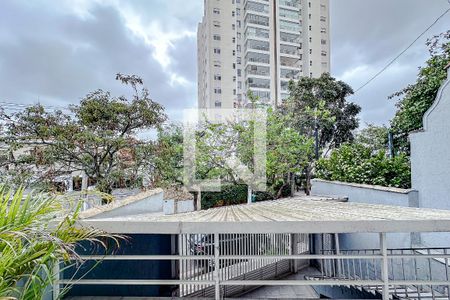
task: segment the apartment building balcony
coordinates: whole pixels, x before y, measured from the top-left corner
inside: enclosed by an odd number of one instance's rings
[[[301,77],[300,76],[301,71],[299,70],[287,69],[283,69],[283,67],[280,71],[280,76],[282,79],[291,80],[297,80]]]
[[[298,11],[300,10],[300,0],[279,0],[279,6],[281,7],[283,6],[290,9],[294,9]]]
[[[268,79],[257,78],[253,77],[249,77],[247,80],[247,87],[252,88],[265,89],[269,90],[270,88],[270,80]]]
[[[246,76],[253,75],[253,76],[270,77],[270,68],[265,66],[249,65],[245,68]]]
[[[280,65],[284,67],[285,68],[300,69],[302,66],[302,62],[298,58],[294,58],[290,57],[280,56]]]
[[[269,27],[269,17],[257,15],[249,13],[247,13],[245,18],[244,20],[245,24],[259,25],[260,26]]]
[[[284,20],[280,20],[279,25],[280,23],[280,31],[291,33],[299,33],[301,30],[301,22],[297,22]]]
[[[256,50],[260,51],[269,52],[270,50],[270,43],[267,41],[256,40],[248,39],[245,44],[245,49],[248,50]]]
[[[267,102],[270,101],[271,97],[271,95],[270,91],[257,89],[251,89],[252,92],[254,96],[258,98],[259,100],[263,102]]]
[[[255,52],[247,52],[245,59],[247,63],[255,63],[266,64],[270,64],[270,55],[268,54],[259,53]]]
[[[269,13],[269,7],[268,2],[263,3],[254,1],[246,1],[244,8],[244,14],[246,14],[250,12],[259,14],[268,15]]]
[[[301,42],[301,35],[298,33],[292,33],[284,32],[280,32],[280,42],[283,43],[287,43],[295,45],[299,45]]]
[[[246,26],[244,37],[248,39],[260,39],[265,40],[269,39],[270,34],[268,29]]]
[[[281,44],[279,49],[281,54],[284,54],[293,56],[297,57],[297,58],[301,56],[301,51],[299,46],[285,45]]]
[[[300,22],[300,12],[295,10],[280,8],[279,12],[279,16],[280,18],[284,18],[290,20],[294,20],[298,22]]]

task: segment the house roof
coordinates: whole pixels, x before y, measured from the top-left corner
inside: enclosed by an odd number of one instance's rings
[[[421,208],[416,208],[335,201],[329,198],[304,196],[242,205],[230,206],[174,215],[161,215],[147,214],[113,218],[84,220],[83,223],[114,233],[145,233],[166,234],[189,233],[314,233],[389,232],[429,232],[450,231],[450,211]]]

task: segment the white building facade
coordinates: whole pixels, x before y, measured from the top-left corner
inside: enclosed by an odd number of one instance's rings
[[[230,108],[243,107],[248,104],[247,91],[251,90],[261,103],[276,106],[288,96],[288,81],[296,80],[303,76],[318,77],[323,73],[330,71],[330,51],[329,0],[204,0],[204,17],[198,28],[198,108]]]

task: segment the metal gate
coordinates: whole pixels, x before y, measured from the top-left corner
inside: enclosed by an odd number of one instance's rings
[[[279,258],[239,258],[239,256],[282,256],[309,253],[309,240],[307,234],[219,234],[218,255],[223,258],[216,260],[215,236],[210,234],[180,234],[178,240],[179,253],[182,258],[178,262],[179,279],[185,281],[214,281],[216,271],[220,281],[235,280],[261,280],[278,278],[295,271],[301,267],[309,265],[307,260],[298,261]],[[180,284],[179,289],[176,296],[185,297],[215,297],[215,284]],[[239,286],[221,286],[221,297],[235,296],[257,287]],[[215,267],[218,260],[219,262],[218,268]]]

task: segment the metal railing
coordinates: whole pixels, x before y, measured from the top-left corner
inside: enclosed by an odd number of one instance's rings
[[[450,248],[403,248],[401,249],[387,249],[387,258],[389,266],[387,272],[388,279],[392,284],[390,287],[390,294],[398,298],[431,299],[450,299],[450,282],[449,278],[450,268],[449,262],[450,256]],[[338,250],[323,250],[322,254],[327,255],[336,254],[338,251],[345,259],[324,259],[319,261],[321,276],[315,276],[316,281],[319,277],[325,279],[337,279],[353,281],[363,280],[378,281],[382,279],[382,269],[380,257],[380,249]],[[382,287],[379,283],[378,285],[359,285],[358,287],[369,292],[378,293],[382,293]]]
[[[383,299],[402,298],[430,299],[448,298],[448,291],[450,284],[448,273],[450,254],[447,248],[411,249],[387,249],[385,233],[379,233],[380,249],[358,250],[327,250],[314,254],[309,254],[309,234],[216,234],[183,234],[178,236],[178,253],[174,255],[128,255],[84,256],[85,260],[100,260],[175,261],[178,265],[178,278],[170,279],[81,279],[77,280],[63,279],[56,281],[54,290],[57,297],[60,285],[72,284],[77,285],[119,285],[140,286],[151,285],[162,286],[167,285],[177,287],[174,296],[186,297],[200,295],[213,297],[217,299],[235,293],[244,291],[243,287],[252,288],[260,286],[353,286],[381,294]],[[303,265],[308,265],[310,259],[319,262],[319,273],[304,280],[287,280],[277,276],[296,272]]]

